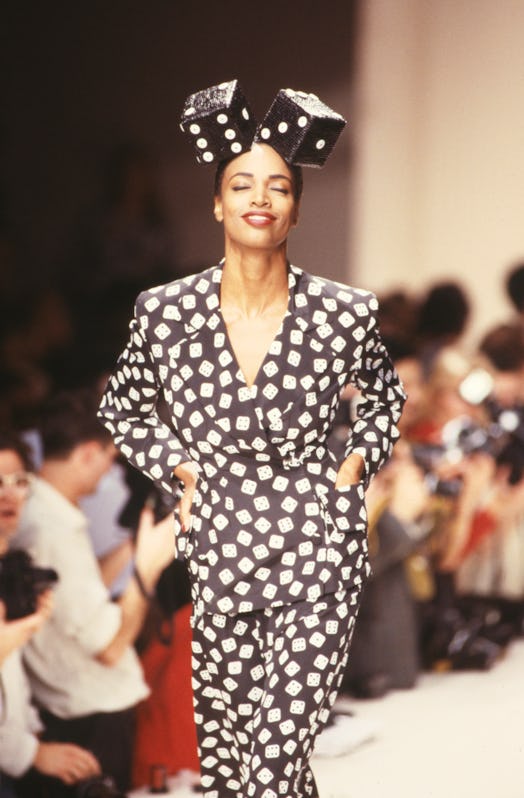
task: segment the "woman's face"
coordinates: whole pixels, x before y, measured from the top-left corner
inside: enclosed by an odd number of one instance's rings
[[[27,496],[29,487],[29,476],[19,455],[13,450],[0,450],[0,551],[6,549],[8,540],[14,533],[18,526],[23,505]]]
[[[226,241],[226,245],[238,247],[270,251],[277,249],[284,245],[291,229],[298,223],[298,203],[295,199],[292,172],[275,150],[264,144],[255,144],[251,150],[239,156],[229,163],[224,171],[219,194],[215,197],[214,212],[216,220],[223,223]]]

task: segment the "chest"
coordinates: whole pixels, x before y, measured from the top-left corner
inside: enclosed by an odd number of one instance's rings
[[[242,373],[249,388],[253,385],[271,346],[281,329],[282,325],[282,314],[266,318],[252,319],[235,319],[225,322],[229,343],[234,354],[238,367]]]

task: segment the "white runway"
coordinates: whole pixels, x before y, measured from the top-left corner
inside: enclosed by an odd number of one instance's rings
[[[457,672],[423,675],[414,690],[393,692],[380,699],[372,701],[343,700],[342,704],[362,719],[376,724],[380,730],[376,738],[344,756],[314,759],[314,769],[321,798],[524,798],[524,639],[511,644],[503,659],[487,672]]]

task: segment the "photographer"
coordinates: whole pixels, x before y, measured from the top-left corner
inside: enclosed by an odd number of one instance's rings
[[[56,569],[60,578],[54,594],[54,607],[49,623],[32,637],[24,655],[33,691],[41,708],[47,734],[59,740],[85,746],[94,752],[105,775],[111,776],[119,789],[124,791],[129,788],[136,706],[149,692],[133,645],[141,629],[153,588],[160,573],[173,556],[173,520],[169,517],[155,526],[151,511],[142,513],[134,551],[135,565],[134,576],[117,601],[112,601],[101,574],[87,530],[87,519],[79,508],[80,500],[95,490],[99,481],[113,463],[115,451],[108,435],[97,422],[95,413],[98,397],[85,390],[57,395],[44,409],[40,427],[44,459],[22,519],[20,540],[31,550],[37,565]]]
[[[476,398],[478,386],[473,391],[473,380],[485,374],[455,349],[444,349],[436,360],[429,379],[426,407],[421,417],[409,432],[415,457],[419,463],[424,463],[435,494],[434,524],[431,536],[431,553],[435,591],[433,599],[424,606],[422,645],[425,664],[431,667],[441,661],[453,668],[489,668],[511,636],[494,615],[462,600],[463,582],[461,577],[464,564],[473,550],[492,543],[499,522],[500,500],[506,488],[507,471],[501,465],[501,448],[507,438],[490,403]]]
[[[48,778],[56,779],[68,785],[99,773],[99,764],[91,753],[75,745],[42,741],[39,736],[43,728],[36,710],[32,705],[29,684],[21,662],[21,651],[26,642],[47,622],[52,610],[52,597],[49,589],[35,596],[31,570],[25,573],[26,579],[19,579],[27,593],[20,596],[9,590],[10,555],[8,551],[9,543],[17,528],[22,508],[29,491],[30,481],[29,473],[30,464],[25,446],[14,434],[0,431],[0,675],[2,686],[0,710],[0,798],[16,796],[39,797],[44,784],[48,786]],[[21,617],[24,607],[30,611]],[[32,787],[26,788],[28,780]]]
[[[402,438],[396,446],[392,459],[378,475],[366,492],[366,503],[370,522],[369,535],[369,549],[373,573],[365,588],[352,644],[352,652],[344,678],[343,689],[355,696],[365,698],[378,697],[390,689],[404,689],[414,686],[420,669],[416,606],[406,572],[407,561],[416,550],[427,531],[426,516],[430,506],[430,495],[422,471],[413,461],[408,443]],[[388,338],[386,344],[408,396],[399,425],[400,434],[417,417],[423,396],[422,369],[414,347],[397,338]]]
[[[460,591],[472,600],[476,597],[497,608],[502,618],[513,627],[516,634],[520,634],[522,628],[524,589],[524,444],[524,329],[520,322],[498,325],[489,330],[480,342],[480,353],[486,358],[489,375],[485,392],[478,398],[487,408],[495,430],[500,430],[500,442],[498,446],[496,475],[489,503],[492,525],[491,534],[473,538],[466,550],[457,575],[457,583]]]

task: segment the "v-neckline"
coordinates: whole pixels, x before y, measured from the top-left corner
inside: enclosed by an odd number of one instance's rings
[[[223,331],[226,344],[233,359],[235,366],[235,377],[240,384],[250,392],[251,398],[255,398],[258,392],[259,384],[259,379],[270,356],[272,348],[277,341],[282,335],[286,319],[292,315],[292,287],[295,283],[295,279],[293,274],[291,265],[288,262],[287,269],[287,276],[288,296],[286,309],[282,317],[279,325],[261,361],[253,381],[250,385],[247,380],[244,372],[240,365],[236,352],[231,340],[226,322],[223,314],[221,302],[221,289],[223,270],[225,263],[225,258],[219,263],[219,279],[216,280],[217,300],[217,312]]]
[[[244,372],[240,364],[235,350],[233,346],[223,314],[222,309],[219,304],[218,313],[228,348],[235,365],[235,378],[250,392],[251,398],[255,399],[258,393],[261,375],[264,371],[265,366],[272,354],[273,347],[282,336],[286,319],[291,315],[288,298],[288,305],[276,331],[259,365],[252,383],[248,383]]]

